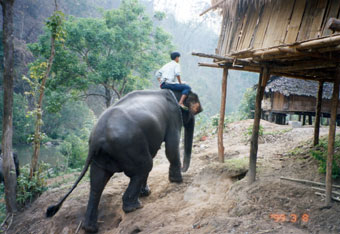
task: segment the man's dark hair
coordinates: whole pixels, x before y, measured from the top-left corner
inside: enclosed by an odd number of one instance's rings
[[[172,52],[170,56],[172,60],[174,60],[178,57],[180,57],[180,53],[178,52]]]

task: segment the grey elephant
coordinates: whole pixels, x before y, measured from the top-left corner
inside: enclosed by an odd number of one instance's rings
[[[12,153],[12,155],[14,162],[16,173],[17,178],[20,174],[19,164],[18,155],[16,153]],[[0,150],[0,183],[4,182],[3,167],[3,155],[1,149]]]
[[[181,169],[184,173],[188,169],[190,162],[195,121],[194,116],[202,111],[201,105],[198,96],[191,92],[186,99],[185,104],[190,111],[182,110],[178,104],[181,93],[168,90],[160,90],[158,91],[136,91],[127,95],[108,109],[100,116],[98,121],[91,133],[89,141],[89,151],[86,164],[76,182],[67,194],[62,198],[58,204],[47,209],[46,216],[51,217],[59,210],[63,202],[78,184],[91,164],[90,175],[90,194],[83,228],[88,232],[97,232],[98,206],[103,189],[110,178],[114,173],[123,172],[130,178],[130,182],[123,196],[123,209],[126,214],[142,207],[138,197],[150,195],[147,183],[148,176],[153,166],[153,160],[161,146],[162,142],[165,142],[166,156],[170,163],[169,174],[170,182],[182,183]],[[180,139],[182,125],[185,130],[183,167],[181,167],[180,156]]]

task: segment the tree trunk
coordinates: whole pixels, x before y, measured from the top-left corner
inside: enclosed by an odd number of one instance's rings
[[[321,114],[322,97],[323,95],[323,82],[321,81],[319,82],[317,98],[316,111],[315,123],[314,132],[314,139],[313,143],[315,147],[318,143],[319,145],[319,138]]]
[[[327,157],[326,174],[326,193],[325,204],[326,206],[330,206],[331,202],[332,184],[332,169],[334,153],[334,145],[336,129],[336,123],[337,111],[339,96],[340,71],[340,65],[338,65],[333,88],[333,91],[331,107],[331,117],[329,129],[328,144],[328,153]]]
[[[42,120],[42,104],[44,93],[46,81],[50,73],[55,53],[55,39],[53,35],[51,35],[51,50],[46,72],[40,86],[39,93],[40,93],[38,103],[36,109],[37,109],[35,129],[34,140],[34,151],[32,156],[30,172],[30,179],[33,177],[36,171],[38,163],[39,154],[40,154],[41,135],[40,128],[41,130]]]
[[[5,197],[7,213],[14,213],[17,211],[16,200],[16,184],[17,186],[14,161],[12,155],[12,151],[13,122],[13,91],[14,69],[14,51],[13,38],[14,40],[13,31],[13,8],[14,0],[2,0],[0,2],[2,6],[3,16],[3,34],[4,56],[4,74],[3,78],[4,98],[3,129],[2,147],[3,153],[3,166],[5,190]]]
[[[248,184],[252,184],[255,180],[256,176],[256,163],[257,159],[258,143],[258,139],[260,126],[261,106],[262,101],[265,87],[266,87],[267,81],[269,80],[270,74],[268,68],[263,68],[260,75],[257,90],[255,109],[254,121],[252,133],[249,163],[249,167]]]
[[[107,108],[110,107],[111,103],[111,93],[110,89],[105,86],[104,85],[105,93],[105,103]]]
[[[228,69],[224,67],[222,81],[221,99],[220,116],[218,128],[218,152],[219,162],[223,163],[224,161],[224,155],[223,136],[224,123],[225,111],[226,100],[227,90],[227,85]]]

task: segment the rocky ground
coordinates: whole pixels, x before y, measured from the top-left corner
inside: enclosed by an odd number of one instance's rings
[[[244,174],[248,165],[249,149],[249,144],[247,131],[252,124],[252,119],[228,124],[224,136],[226,164],[217,163],[217,144],[216,135],[208,136],[206,140],[196,142],[194,146],[191,167],[183,177],[185,181],[181,184],[173,184],[168,181],[168,169],[169,165],[162,149],[154,160],[154,167],[149,178],[149,183],[152,193],[149,197],[142,199],[144,208],[125,215],[121,208],[122,204],[121,197],[128,184],[128,178],[121,174],[116,174],[109,182],[105,189],[100,203],[99,220],[100,233],[222,233],[255,233],[259,234],[270,233],[340,233],[340,203],[334,202],[331,209],[322,209],[323,203],[323,198],[315,195],[315,191],[309,186],[298,183],[280,180],[281,176],[324,182],[324,176],[318,173],[318,166],[314,159],[309,156],[308,151],[314,130],[310,127],[296,128],[292,129],[288,126],[277,125],[264,121],[260,121],[264,129],[264,134],[261,138],[259,148],[257,181],[249,187],[247,183],[247,179]],[[22,213],[16,216],[7,233],[76,233],[78,227],[83,219],[88,199],[89,183],[85,179],[65,202],[60,211],[52,218],[48,219],[44,216],[46,208],[60,199],[72,185],[72,181],[60,187],[51,189],[46,192]],[[328,128],[321,128],[321,135],[327,135]],[[85,233],[81,228],[77,233]]]

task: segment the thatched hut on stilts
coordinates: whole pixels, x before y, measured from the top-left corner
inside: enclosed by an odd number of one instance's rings
[[[326,181],[326,206],[330,205],[331,201],[332,181],[332,164],[333,160],[337,110],[339,93],[340,71],[340,19],[340,0],[214,0],[212,6],[201,14],[203,14],[212,9],[219,9],[223,17],[221,32],[218,44],[214,54],[193,53],[193,55],[214,59],[212,64],[200,63],[200,66],[219,68],[223,69],[221,110],[218,134],[219,161],[224,161],[223,132],[223,123],[225,110],[228,69],[255,72],[260,74],[258,84],[255,109],[255,115],[251,143],[248,182],[253,183],[256,177],[256,166],[258,146],[258,140],[261,112],[261,103],[266,85],[271,75],[283,76],[293,78],[318,81],[319,85],[316,109],[315,138],[318,139],[319,133],[322,94],[324,81],[334,83],[331,104],[331,118],[329,130],[329,136]]]

